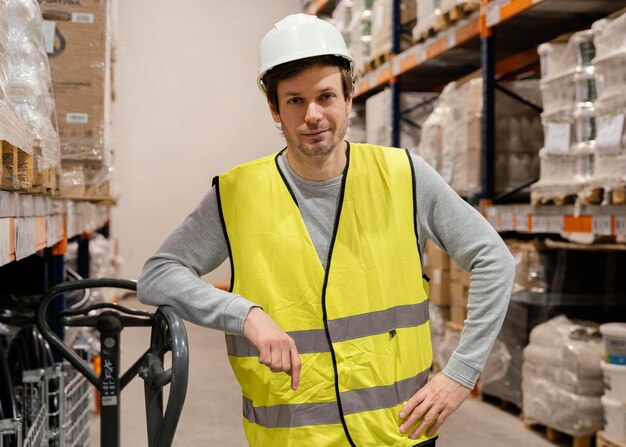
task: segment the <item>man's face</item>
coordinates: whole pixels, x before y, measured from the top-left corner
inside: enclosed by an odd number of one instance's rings
[[[279,111],[270,106],[273,117],[276,123],[280,123],[289,149],[296,150],[302,155],[308,157],[323,157],[331,153],[343,140],[347,130],[348,118],[352,103],[351,97],[346,101],[343,93],[341,73],[339,67],[327,65],[315,65],[287,79],[280,81],[277,87],[277,92]]]

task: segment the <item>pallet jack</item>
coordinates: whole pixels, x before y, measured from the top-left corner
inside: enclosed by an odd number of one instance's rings
[[[170,306],[161,306],[153,313],[131,309],[112,303],[98,303],[83,308],[63,311],[51,318],[64,326],[96,328],[100,335],[101,368],[99,377],[86,361],[67,345],[50,327],[48,315],[48,306],[57,297],[71,291],[106,287],[136,291],[136,281],[103,278],[64,282],[50,289],[39,303],[36,314],[37,324],[42,335],[71,365],[99,390],[101,411],[100,447],[120,447],[120,392],[137,375],[144,380],[148,443],[148,447],[168,447],[172,444],[186,395],[188,379],[188,343],[186,330],[183,322]],[[120,334],[123,327],[136,327],[140,326],[152,328],[150,346],[140,358],[122,374],[120,370]],[[164,355],[171,350],[171,367],[164,370]],[[163,406],[163,387],[169,384],[169,393],[165,410]]]

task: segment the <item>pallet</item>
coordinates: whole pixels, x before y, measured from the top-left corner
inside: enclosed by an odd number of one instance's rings
[[[18,149],[6,141],[0,140],[1,157],[0,166],[0,189],[15,190],[17,185]]]
[[[374,71],[383,65],[390,60],[390,53],[381,53],[371,58],[364,64],[362,76],[366,75],[369,73]]]
[[[2,155],[0,167],[0,189],[24,192],[35,192],[36,181],[34,159],[32,155],[25,152],[6,141],[0,141],[1,151]]]
[[[626,447],[626,443],[616,443],[606,438],[606,437],[603,431],[599,431],[596,435],[596,447]]]
[[[508,401],[496,396],[491,395],[487,393],[480,392],[478,396],[479,399],[484,402],[497,407],[503,411],[520,418],[523,419],[523,415],[522,408],[515,403]]]
[[[612,203],[616,205],[622,205],[626,204],[626,185],[615,188],[614,189],[613,187],[611,196],[612,198]]]
[[[439,33],[448,29],[455,25],[458,21],[462,20],[474,11],[480,8],[480,3],[475,1],[469,1],[456,5],[449,10],[437,16],[435,23],[425,31],[421,32],[417,42],[421,42],[438,34]]]
[[[531,205],[535,206],[542,205],[552,205],[561,206],[575,204],[578,199],[578,194],[565,194],[567,195],[547,196],[535,196],[531,195]]]
[[[539,432],[544,432],[547,440],[555,444],[562,445],[567,445],[573,447],[592,447],[592,435],[582,436],[572,436],[556,429],[536,422],[531,420],[524,420],[524,425],[529,429]]]

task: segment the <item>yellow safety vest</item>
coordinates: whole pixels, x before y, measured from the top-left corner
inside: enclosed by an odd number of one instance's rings
[[[364,144],[351,144],[348,148],[339,206],[326,271],[322,266],[293,195],[279,167],[276,154],[237,167],[215,180],[220,212],[229,247],[232,271],[231,290],[260,305],[295,340],[302,362],[301,381],[297,391],[291,390],[289,375],[273,373],[258,361],[258,350],[242,336],[226,335],[230,362],[243,391],[243,423],[250,446],[414,446],[432,438],[424,435],[415,441],[399,431],[399,412],[404,403],[426,383],[432,361],[427,284],[423,279],[416,233],[412,164],[407,151]]]

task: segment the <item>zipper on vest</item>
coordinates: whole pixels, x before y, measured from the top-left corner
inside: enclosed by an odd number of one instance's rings
[[[348,170],[350,159],[350,146],[348,142],[346,153],[346,164],[343,175],[341,186],[339,199],[330,247],[329,248],[328,260],[325,272],[324,281],[322,291],[322,307],[324,328],[330,351],[332,360],[334,374],[336,397],[340,418],[346,437],[352,447],[357,447],[352,439],[347,426],[340,396],[338,377],[338,370],[335,351],[332,342],[328,325],[326,302],[326,293],[328,284],[329,274],[332,262],[332,258],[333,250],[339,226],[341,212],[343,205]]]

